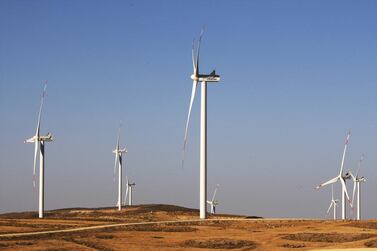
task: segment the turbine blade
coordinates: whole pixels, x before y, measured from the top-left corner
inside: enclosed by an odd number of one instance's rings
[[[114,173],[114,182],[115,182],[116,168],[117,168],[118,160],[118,154],[119,156],[118,152],[115,152],[115,158]]]
[[[362,162],[364,158],[364,154],[362,154],[359,161],[358,166],[357,173],[356,171],[355,177],[358,178],[358,174],[360,170]]]
[[[195,55],[195,40],[194,38],[192,45],[192,56],[193,70],[195,76],[197,72],[196,60]]]
[[[322,187],[327,185],[332,184],[338,181],[339,177],[338,175],[337,177],[336,177],[332,179],[317,186],[315,189],[318,189]]]
[[[126,187],[125,199],[125,203],[126,203],[129,190],[129,188],[128,183]]]
[[[352,198],[352,205],[354,202],[354,200],[356,188],[356,182],[354,181],[353,191]]]
[[[118,129],[117,141],[116,145],[116,149],[119,150],[120,146],[119,148],[120,133],[121,127],[121,122]]]
[[[332,186],[332,202],[334,199],[334,194],[333,183]]]
[[[35,180],[36,172],[36,167],[37,155],[38,151],[39,141],[36,140],[35,143],[34,159],[33,175],[33,187],[35,187],[35,182],[36,184]]]
[[[127,199],[128,194],[128,190],[129,188],[130,187],[126,186],[126,190],[124,200],[125,200],[125,204]]]
[[[183,148],[182,166],[183,168],[184,162],[185,153],[187,141],[188,129],[191,113],[193,104],[195,97],[197,83],[198,82],[194,80],[193,83],[191,96],[190,101],[188,114],[185,129],[184,141]]]
[[[44,88],[42,93],[40,106],[38,115],[38,119],[36,131],[36,137],[39,137],[40,133],[40,129],[41,119],[42,110],[44,102],[44,99],[46,95],[47,81],[47,79],[44,84]]]
[[[214,201],[217,191],[217,190],[219,186],[220,185],[217,185],[214,192],[212,199],[212,201]]]
[[[348,201],[352,209],[353,209],[353,207],[352,202],[351,202],[348,194],[346,185],[344,180],[342,179],[344,178],[340,178],[341,183],[343,188]]]
[[[329,214],[330,210],[331,209],[333,205],[333,201],[331,202],[326,214]]]
[[[200,50],[201,40],[204,33],[204,28],[202,28],[198,41],[197,55],[196,58],[196,71],[198,75],[199,73],[199,64]]]
[[[340,174],[338,175],[342,176],[343,172],[344,163],[345,159],[346,151],[347,151],[347,147],[348,145],[351,132],[349,131],[348,131],[345,142],[344,149],[342,157],[341,165]]]

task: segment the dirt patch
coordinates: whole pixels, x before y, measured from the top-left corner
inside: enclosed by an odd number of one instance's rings
[[[346,225],[346,226],[362,228],[369,229],[377,229],[377,222],[370,222],[363,221],[359,222],[353,222],[349,224]]]
[[[154,236],[151,238],[159,239],[163,239],[165,237],[159,236]]]
[[[25,246],[29,246],[34,244],[31,242],[16,242],[16,245]]]
[[[263,217],[257,216],[247,216],[244,218],[249,219],[263,219]]]
[[[289,248],[303,248],[307,246],[304,244],[297,244],[287,243],[285,244],[284,244],[280,247]]]
[[[97,235],[96,238],[101,239],[112,239],[116,236],[110,235]]]
[[[45,249],[45,251],[71,251],[71,249],[63,248],[47,248],[49,249]]]
[[[1,243],[0,244],[0,248],[4,248],[9,246],[9,244]]]
[[[252,249],[256,248],[257,244],[256,243],[252,241],[242,240],[220,239],[211,239],[207,240],[188,240],[183,243],[182,246],[192,248],[196,248],[217,249],[236,249],[243,248]]]
[[[160,225],[137,225],[133,226],[128,226],[124,228],[122,228],[126,231],[142,231],[161,232],[192,232],[196,231],[196,228],[191,227],[187,226],[178,226]]]
[[[156,212],[186,212],[197,213],[200,211],[197,209],[193,209],[177,206],[173,205],[155,204],[151,204],[149,205],[144,205],[141,207],[139,207],[133,212],[137,213]]]
[[[366,247],[373,248],[377,248],[377,239],[375,239],[370,241],[369,241],[364,244]]]
[[[113,251],[113,249],[107,247],[99,244],[95,242],[84,239],[65,237],[63,240],[87,247],[92,248],[97,250],[106,251]]]
[[[376,236],[377,235],[369,234],[350,234],[328,233],[298,233],[296,234],[290,234],[283,237],[281,238],[288,240],[300,241],[315,242],[340,243],[357,241],[371,238]]]

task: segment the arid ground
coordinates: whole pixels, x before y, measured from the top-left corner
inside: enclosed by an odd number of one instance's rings
[[[260,219],[256,217],[225,215],[210,215],[208,220],[198,221],[198,210],[168,205],[143,205],[124,208],[120,213],[114,208],[105,208],[93,209],[81,208],[54,210],[46,212],[44,219],[38,219],[36,212],[12,213],[0,215],[0,250],[166,250],[205,250],[222,249],[245,250],[303,250],[345,248],[377,248],[377,220],[363,221],[337,221],[293,219]]]

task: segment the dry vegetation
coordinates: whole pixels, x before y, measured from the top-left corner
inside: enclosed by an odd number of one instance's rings
[[[144,250],[224,250],[228,249],[237,250],[306,250],[330,248],[366,247],[370,248],[377,247],[377,221],[339,221],[335,222],[318,220],[258,219],[254,217],[223,215],[210,216],[210,221],[186,221],[198,219],[198,210],[166,205],[145,205],[128,207],[119,212],[113,208],[100,208],[96,209],[76,208],[48,211],[44,219],[38,219],[35,212],[0,214],[0,250]],[[1,236],[1,234],[45,231],[104,225],[110,224],[124,224],[119,226],[71,232],[63,232],[24,236]],[[164,221],[175,221],[183,219],[187,222],[176,222],[154,223],[138,225],[125,225],[129,223]]]

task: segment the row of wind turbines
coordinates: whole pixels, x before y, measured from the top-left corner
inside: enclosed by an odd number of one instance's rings
[[[203,29],[196,44],[194,39],[192,49],[193,74],[191,76],[193,83],[188,115],[185,130],[183,149],[182,167],[184,162],[184,157],[187,141],[188,129],[192,107],[195,98],[196,88],[199,83],[201,84],[201,95],[200,150],[200,218],[204,220],[207,216],[207,203],[211,208],[211,213],[215,213],[216,207],[219,203],[215,198],[218,186],[216,186],[212,199],[213,200],[207,200],[207,99],[207,83],[215,83],[220,81],[220,77],[214,70],[209,74],[201,74],[199,71],[199,64],[200,46],[203,33]],[[41,118],[43,105],[46,92],[47,80],[45,83],[38,115],[38,119],[36,133],[32,138],[26,140],[25,143],[35,143],[33,178],[33,184],[35,187],[35,178],[38,148],[40,154],[39,165],[40,163],[39,178],[39,218],[43,218],[44,208],[44,170],[45,142],[49,142],[53,141],[53,137],[51,133],[49,133],[45,136],[40,136]],[[127,153],[126,149],[120,147],[120,127],[117,140],[116,147],[113,151],[115,155],[114,175],[118,165],[118,199],[117,204],[118,210],[121,210],[122,204],[122,176],[123,154]],[[136,183],[130,183],[127,177],[126,192],[125,201],[128,194],[129,198],[129,205],[132,205],[132,190]]]
[[[342,212],[341,219],[344,220],[347,218],[346,211],[346,198],[348,202],[354,214],[355,214],[354,201],[355,203],[355,194],[357,191],[356,198],[356,220],[361,220],[361,192],[360,183],[366,182],[365,176],[360,177],[359,173],[363,159],[364,159],[364,155],[362,155],[358,163],[358,167],[355,175],[350,171],[344,174],[344,166],[345,158],[350,138],[351,132],[349,131],[346,136],[341,163],[340,172],[336,177],[317,186],[316,189],[320,189],[320,188],[331,184],[332,192],[332,196],[330,204],[327,213],[328,215],[332,207],[333,211],[333,219],[336,220],[337,218],[337,208],[339,201],[338,199],[334,199],[334,184],[339,181],[341,185],[341,199],[342,197],[341,212]],[[353,181],[353,188],[352,201],[350,198],[347,190],[346,181],[350,179]]]
[[[26,140],[25,139],[25,143],[34,143],[35,146],[34,151],[33,183],[34,188],[35,186],[35,179],[37,159],[38,151],[40,156],[39,161],[40,166],[39,171],[39,208],[38,212],[39,218],[43,218],[44,212],[44,172],[45,142],[49,142],[53,141],[53,137],[51,133],[47,133],[47,135],[43,136],[40,135],[41,120],[44,101],[46,95],[47,81],[44,81],[44,88],[41,97],[41,101],[38,114],[38,118],[36,132],[34,136]],[[114,177],[116,171],[117,165],[119,173],[118,177],[119,179],[118,186],[118,199],[117,206],[120,211],[123,204],[122,201],[122,172],[123,154],[127,153],[127,150],[124,148],[120,148],[120,127],[119,129],[117,140],[116,147],[113,151],[115,155]],[[132,203],[133,197],[132,198],[133,187],[137,185],[129,181],[128,177],[126,177],[126,191],[124,201],[127,201],[128,196],[128,205],[132,207]]]
[[[214,70],[209,74],[202,74],[199,69],[200,47],[203,34],[203,29],[197,41],[193,40],[192,51],[193,74],[190,76],[193,81],[192,90],[185,130],[183,145],[182,167],[184,165],[184,161],[188,136],[188,131],[193,103],[194,101],[197,87],[200,83],[201,90],[200,123],[200,194],[199,198],[200,210],[200,218],[203,219],[207,218],[207,204],[209,205],[213,214],[216,212],[216,207],[219,203],[215,198],[219,186],[217,185],[211,200],[207,200],[207,83],[219,83],[220,77]],[[359,177],[358,175],[361,164],[360,160],[359,168],[355,176],[350,172],[343,174],[344,161],[350,134],[348,132],[343,153],[340,172],[338,176],[318,186],[317,189],[330,184],[340,181],[342,188],[342,219],[346,219],[346,204],[345,199],[346,197],[352,209],[356,189],[357,191],[357,219],[360,219],[360,183],[365,181],[365,177]],[[36,134],[31,138],[24,142],[35,144],[34,158],[33,181],[35,187],[35,176],[38,148],[40,153],[39,188],[39,218],[43,218],[44,206],[44,168],[45,142],[51,142],[53,139],[51,132],[44,136],[40,136],[41,115],[46,91],[47,81],[44,87],[39,110]],[[115,155],[114,176],[118,166],[118,196],[117,205],[119,211],[122,207],[122,175],[123,155],[127,153],[126,149],[120,147],[120,128],[119,128],[116,146],[113,152]],[[127,194],[129,199],[129,205],[132,205],[132,190],[136,183],[130,183],[127,177],[125,200],[126,202]],[[354,182],[354,188],[352,200],[350,200],[345,183],[351,177]],[[334,199],[332,191],[332,198],[328,213],[332,206],[334,210],[334,219],[336,219],[336,209],[338,200]]]

